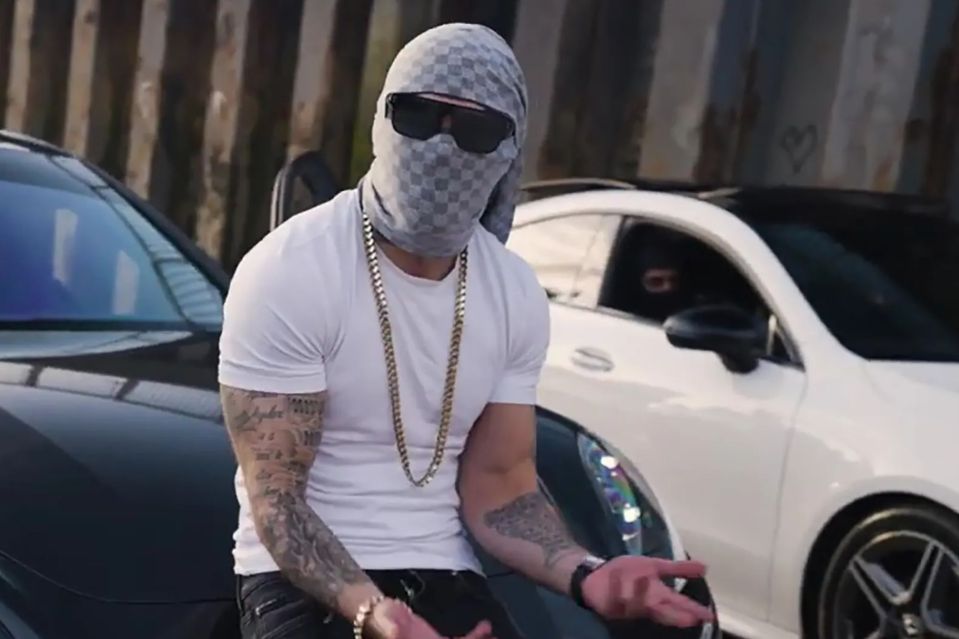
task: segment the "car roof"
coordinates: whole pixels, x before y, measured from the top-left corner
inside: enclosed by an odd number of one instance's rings
[[[828,219],[839,217],[855,218],[884,216],[923,215],[938,218],[948,218],[950,209],[948,200],[920,195],[822,187],[783,185],[711,184],[678,181],[637,179],[625,180],[587,177],[534,181],[522,186],[525,203],[567,194],[597,191],[634,191],[668,193],[711,203],[742,217],[783,221],[791,218],[807,220],[812,216]]]
[[[21,134],[0,130],[0,182],[9,182],[50,188],[87,195],[92,195],[90,187],[99,187],[104,185],[102,178],[85,166],[81,161],[70,154],[48,143]]]
[[[59,155],[66,156],[71,154],[55,145],[40,139],[22,133],[0,128],[0,148],[9,148],[52,155]]]

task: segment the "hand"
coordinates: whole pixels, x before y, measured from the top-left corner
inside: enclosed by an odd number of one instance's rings
[[[394,600],[386,600],[374,608],[369,620],[369,626],[372,635],[378,639],[445,639],[421,617],[417,615],[404,603]],[[485,621],[479,624],[465,637],[454,639],[495,639],[492,634],[490,624]]]
[[[584,601],[591,609],[607,619],[631,619],[645,617],[663,625],[689,627],[713,620],[714,615],[709,609],[678,593],[661,580],[666,577],[699,578],[705,576],[705,566],[697,561],[671,561],[663,559],[637,556],[621,556],[610,560],[585,578],[582,587]]]

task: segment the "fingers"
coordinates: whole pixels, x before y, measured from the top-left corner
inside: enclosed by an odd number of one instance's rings
[[[681,628],[687,628],[692,627],[700,623],[699,619],[695,616],[685,611],[669,606],[664,606],[655,610],[651,616],[653,620],[660,624]]]
[[[659,623],[679,627],[691,627],[707,621],[713,620],[714,616],[711,610],[661,584],[655,595],[655,603],[650,606],[650,616]]]
[[[660,577],[677,577],[691,579],[704,577],[706,573],[706,566],[701,562],[690,560],[677,561],[663,560],[656,560],[655,565],[657,572]]]
[[[693,600],[671,590],[667,599],[673,606],[692,615],[700,622],[712,621],[715,615],[712,610],[707,607],[700,604]]]
[[[401,606],[391,606],[389,613],[389,618],[394,624],[395,628],[393,634],[397,639],[402,638],[409,637],[411,633],[412,615],[409,610]]]
[[[392,639],[443,639],[425,620],[415,614],[409,607],[404,604],[397,604],[392,612],[392,619],[395,625],[394,633],[386,635],[394,638]]]
[[[461,639],[496,639],[492,634],[492,627],[488,621],[483,621],[478,624],[475,629]]]
[[[390,612],[391,618],[395,625],[395,632],[392,636],[398,639],[442,639],[438,633],[422,618],[413,613],[411,609],[404,605],[396,605]],[[487,621],[482,621],[468,634],[458,639],[496,639],[492,633],[492,625]]]
[[[703,577],[707,568],[699,561],[673,561],[643,557],[623,557],[593,574],[593,583],[586,581],[583,594],[590,587],[593,608],[605,617],[615,619],[647,617],[665,625],[680,627],[690,627],[715,618],[711,610],[680,594],[664,582],[664,578],[680,578],[693,579]]]

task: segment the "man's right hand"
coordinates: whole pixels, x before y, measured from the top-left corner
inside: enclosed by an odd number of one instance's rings
[[[401,602],[389,599],[374,608],[368,622],[369,634],[376,639],[495,639],[490,624],[485,621],[480,623],[466,636],[459,638],[444,638],[424,619],[412,612],[410,608]]]
[[[711,610],[675,591],[664,582],[662,578],[703,578],[706,570],[705,565],[695,561],[675,561],[634,555],[617,557],[607,562],[584,579],[582,586],[584,600],[591,609],[607,619],[632,619],[644,617],[665,625],[680,627],[690,627],[714,620],[714,616]]]

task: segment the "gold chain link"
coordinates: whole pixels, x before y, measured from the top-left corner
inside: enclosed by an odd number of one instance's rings
[[[459,257],[458,280],[454,311],[454,317],[444,389],[442,400],[441,417],[432,459],[426,473],[418,480],[412,474],[402,418],[397,367],[386,295],[378,260],[372,225],[368,216],[363,212],[363,236],[368,269],[376,303],[380,330],[384,349],[391,408],[396,444],[403,469],[409,481],[416,487],[424,487],[435,477],[444,456],[452,414],[453,400],[465,314],[467,270],[467,249],[463,249]]]

